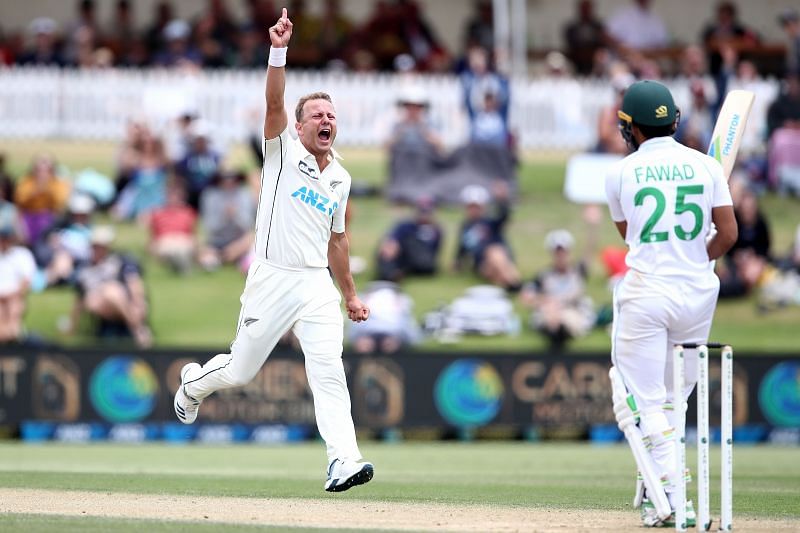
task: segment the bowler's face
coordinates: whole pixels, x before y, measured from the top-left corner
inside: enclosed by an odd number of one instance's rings
[[[314,156],[325,155],[331,150],[337,132],[336,117],[333,105],[326,100],[317,99],[306,102],[303,107],[302,119],[296,126],[299,138],[306,149]]]

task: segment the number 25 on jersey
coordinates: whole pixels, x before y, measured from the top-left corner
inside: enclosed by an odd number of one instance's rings
[[[694,225],[689,231],[677,223],[673,228],[676,237],[681,240],[690,241],[696,238],[702,229],[704,215],[700,205],[687,200],[687,196],[703,194],[704,185],[683,185],[676,188],[677,193],[674,212],[677,216],[687,211],[692,214],[694,219]],[[655,227],[665,212],[667,200],[660,189],[653,187],[646,187],[639,190],[634,197],[635,206],[643,206],[647,197],[652,197],[655,201],[655,209],[642,228],[640,239],[640,244],[663,242],[669,239],[669,231],[652,231]]]

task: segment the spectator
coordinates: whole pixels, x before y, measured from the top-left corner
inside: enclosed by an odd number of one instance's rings
[[[465,219],[462,223],[458,240],[459,244],[455,264],[456,270],[461,270],[469,260],[472,264],[474,271],[487,281],[511,291],[520,290],[520,275],[513,261],[511,251],[502,233],[510,213],[508,185],[499,182],[495,190],[496,213],[492,215],[487,214],[487,206],[491,199],[489,192],[483,187],[476,185],[467,186],[462,191],[461,198],[465,208]]]
[[[74,283],[77,272],[91,260],[91,236],[92,224],[91,219],[95,204],[91,197],[78,193],[71,196],[68,203],[68,217],[34,245],[34,250],[38,263],[44,267],[43,280],[37,275],[34,290],[42,290],[47,286],[51,286],[63,283]]]
[[[494,50],[494,22],[493,18],[494,12],[491,0],[475,0],[473,4],[474,8],[474,13],[467,22],[465,28],[465,40],[466,48],[469,49],[475,46],[482,48],[490,52]]]
[[[187,186],[189,204],[194,208],[198,207],[202,191],[207,187],[218,172],[221,161],[221,155],[212,148],[210,138],[212,129],[209,123],[203,120],[195,120],[189,129],[190,143],[188,151],[181,161],[177,164],[176,169],[177,174],[184,179]]]
[[[483,94],[483,99],[479,107],[475,108],[467,93],[466,104],[468,113],[471,123],[470,139],[472,143],[498,146],[511,150],[513,143],[507,120],[508,116],[508,105],[501,107],[498,91],[487,87]]]
[[[567,49],[567,55],[575,67],[577,74],[586,76],[592,72],[596,55],[599,50],[607,45],[608,41],[604,25],[596,16],[594,12],[594,5],[592,0],[580,0],[577,4],[577,18],[567,24],[564,30],[564,39]]]
[[[165,191],[167,175],[167,162],[162,143],[160,139],[153,136],[147,128],[140,130],[141,138],[141,145],[139,154],[133,153],[130,162],[130,180],[119,194],[117,201],[112,210],[114,215],[120,219],[126,220],[145,217],[148,212],[163,205],[165,201]]]
[[[626,90],[636,80],[629,72],[620,72],[612,77],[611,81],[611,85],[614,91],[614,99],[611,105],[602,108],[598,117],[598,137],[597,152],[604,153],[626,155],[629,153],[627,145],[619,132],[619,119],[616,112],[621,108],[622,99]]]
[[[65,206],[70,192],[70,184],[57,176],[55,172],[55,161],[48,155],[39,155],[34,158],[30,172],[19,181],[15,189],[14,200],[22,215],[27,243],[35,243],[43,233],[52,226]]]
[[[93,229],[91,236],[92,251],[90,264],[80,271],[77,281],[77,298],[69,323],[65,329],[67,334],[74,332],[83,311],[98,321],[97,335],[101,337],[113,336],[119,333],[130,334],[139,348],[151,347],[153,341],[150,329],[147,324],[148,310],[144,284],[139,266],[136,262],[112,250],[111,246],[115,238],[113,229],[108,226],[98,226]]]
[[[186,21],[178,19],[174,19],[166,25],[163,31],[165,43],[165,47],[160,50],[155,57],[154,64],[158,66],[167,67],[196,67],[202,64],[202,56],[190,43],[191,28]]]
[[[160,52],[165,49],[167,45],[167,41],[165,37],[165,31],[167,26],[174,18],[172,5],[167,1],[162,1],[155,5],[153,20],[153,24],[146,30],[145,39],[149,56],[154,57]],[[269,27],[268,24],[262,27]]]
[[[410,0],[399,2],[400,36],[407,46],[407,52],[413,60],[418,71],[445,71],[449,63],[449,57],[445,49],[440,43],[433,30],[423,18],[417,3]]]
[[[663,48],[669,44],[669,35],[662,19],[650,9],[651,0],[633,0],[632,4],[619,9],[610,16],[608,23],[608,31],[610,35],[621,49],[631,49],[639,51]]]
[[[395,353],[401,349],[418,343],[421,338],[421,333],[413,315],[413,301],[401,291],[400,287],[394,283],[383,281],[370,283],[361,298],[370,309],[370,320],[351,324],[348,336],[353,349],[358,353]]]
[[[35,263],[32,253],[26,248],[16,244],[15,227],[11,225],[0,225],[0,345],[20,340],[23,329],[23,318],[25,313],[26,299],[35,270]]]
[[[412,201],[421,195],[426,187],[430,185],[430,181],[441,158],[444,148],[442,141],[427,119],[426,112],[429,104],[424,90],[418,86],[408,86],[402,90],[398,104],[400,111],[399,120],[393,127],[388,140],[390,186],[387,190],[387,197],[393,201]]]
[[[682,110],[680,123],[675,135],[676,141],[704,153],[709,145],[714,125],[714,119],[712,108],[715,98],[707,96],[705,84],[702,79],[693,79],[690,83],[690,89],[691,103],[688,109]]]
[[[573,264],[570,255],[575,242],[572,236],[567,230],[560,229],[549,232],[545,239],[545,246],[552,258],[550,267],[538,274],[534,280],[524,286],[520,295],[523,304],[532,309],[531,326],[546,336],[553,348],[561,349],[566,341],[586,335],[592,328],[595,322],[596,315],[592,301],[586,294],[586,281],[588,277],[588,268],[584,259]]]
[[[253,198],[244,183],[245,177],[242,173],[221,172],[211,186],[204,190],[200,199],[200,216],[206,235],[206,244],[200,252],[199,259],[201,266],[207,270],[214,270],[222,263],[238,263],[242,271],[246,271],[252,256],[253,236],[251,228],[255,214]]]
[[[57,45],[56,33],[57,29],[57,24],[53,19],[45,17],[39,17],[32,21],[29,28],[31,33],[34,37],[34,41],[33,48],[27,50],[20,55],[18,62],[23,65],[50,66],[63,66],[64,62],[63,58]]]
[[[509,83],[508,79],[490,69],[489,56],[486,49],[474,47],[468,51],[468,67],[461,75],[461,81],[465,96],[467,109],[482,109],[485,101],[485,95],[489,93],[493,94],[496,106],[506,124],[508,120],[508,107],[510,98]]]
[[[133,51],[137,37],[134,25],[133,16],[129,0],[117,0],[115,7],[113,18],[110,22],[109,26],[111,31],[107,39],[108,46],[115,56],[121,59],[130,57]]]
[[[378,274],[377,279],[398,282],[408,275],[431,275],[436,273],[438,258],[443,232],[435,217],[433,200],[424,197],[417,200],[416,213],[414,218],[397,223],[379,245],[377,262]]]
[[[341,12],[341,4],[340,0],[325,0],[324,13],[321,20],[321,27],[318,37],[318,41],[324,57],[324,62],[327,64],[334,60],[344,60],[348,41],[353,31],[353,25],[349,19]]]
[[[735,213],[739,230],[737,241],[725,256],[723,261],[717,261],[717,273],[720,280],[720,298],[732,298],[744,296],[757,286],[759,279],[765,268],[770,262],[770,250],[771,238],[768,224],[758,205],[758,198],[754,191],[745,186],[739,187],[736,182],[732,188],[732,194],[735,193],[734,199]]]
[[[375,8],[367,21],[353,37],[354,42],[358,44],[358,50],[353,52],[351,61],[355,70],[361,70],[366,65],[371,64],[383,71],[393,70],[395,57],[409,52],[407,43],[404,42],[398,31],[401,23],[400,16],[402,7],[384,0],[379,0],[373,4]]]
[[[786,75],[795,74],[800,74],[800,13],[795,9],[786,9],[779,17],[779,22],[786,35],[787,41],[786,68]]]
[[[737,241],[728,252],[728,257],[733,256],[743,249],[750,249],[758,256],[770,261],[770,245],[771,241],[769,226],[765,217],[759,206],[758,197],[754,191],[745,187],[735,205],[735,214],[739,230]]]
[[[729,1],[724,1],[717,4],[716,19],[705,27],[702,33],[702,38],[708,57],[709,67],[713,76],[719,74],[723,62],[721,52],[724,47],[732,47],[740,54],[756,47],[759,43],[759,37],[754,31],[742,25],[737,17],[736,5]]]
[[[324,53],[319,46],[318,42],[322,25],[320,19],[309,13],[304,0],[292,0],[289,10],[292,15],[292,20],[294,27],[292,38],[292,45],[288,50],[288,62],[299,67],[312,68],[320,68],[324,62]]]
[[[784,192],[791,191],[800,196],[800,73],[795,73],[787,76],[781,92],[778,96],[769,106],[767,113],[768,163],[768,180],[771,186]]]
[[[263,46],[263,28],[253,25],[247,25],[236,35],[237,45],[237,49],[233,51],[229,61],[231,66],[235,68],[251,69],[262,68],[267,63],[268,57],[268,52],[267,48]]]
[[[197,248],[195,233],[197,216],[195,211],[186,202],[186,193],[182,186],[174,184],[168,188],[166,205],[153,211],[150,216],[150,241],[148,247],[150,253],[173,269],[177,273],[184,274],[190,271]]]

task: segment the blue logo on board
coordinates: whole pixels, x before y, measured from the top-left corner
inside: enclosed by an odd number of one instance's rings
[[[97,412],[108,421],[118,423],[137,422],[151,414],[156,404],[158,389],[158,379],[149,364],[138,358],[120,355],[107,358],[96,368],[91,377],[89,389],[91,402]]]
[[[784,362],[773,367],[769,370],[760,384],[758,397],[760,406],[767,420],[775,426],[792,427],[800,426],[800,364],[793,362]]]
[[[491,421],[499,413],[504,389],[501,378],[493,366],[480,360],[464,359],[451,363],[439,376],[435,384],[434,396],[438,411],[448,422],[456,426],[481,426]]]

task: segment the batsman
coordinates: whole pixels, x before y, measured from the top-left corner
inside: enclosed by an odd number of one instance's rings
[[[632,153],[611,168],[606,176],[605,185],[611,217],[629,249],[626,260],[629,270],[614,292],[614,310],[611,377],[615,417],[632,449],[643,480],[637,483],[635,506],[640,507],[643,524],[649,527],[674,527],[675,502],[671,500],[677,480],[687,473],[677,471],[674,435],[676,409],[686,409],[686,401],[696,382],[696,350],[687,350],[685,398],[673,398],[671,369],[672,345],[707,342],[719,291],[719,281],[713,270],[713,261],[726,253],[736,240],[738,231],[727,181],[722,166],[713,158],[680,144],[672,138],[681,117],[671,93],[664,85],[654,81],[639,81],[627,88],[618,114],[620,131]],[[690,526],[695,520],[690,501],[686,510]],[[712,223],[716,226],[716,233],[710,238]]]

